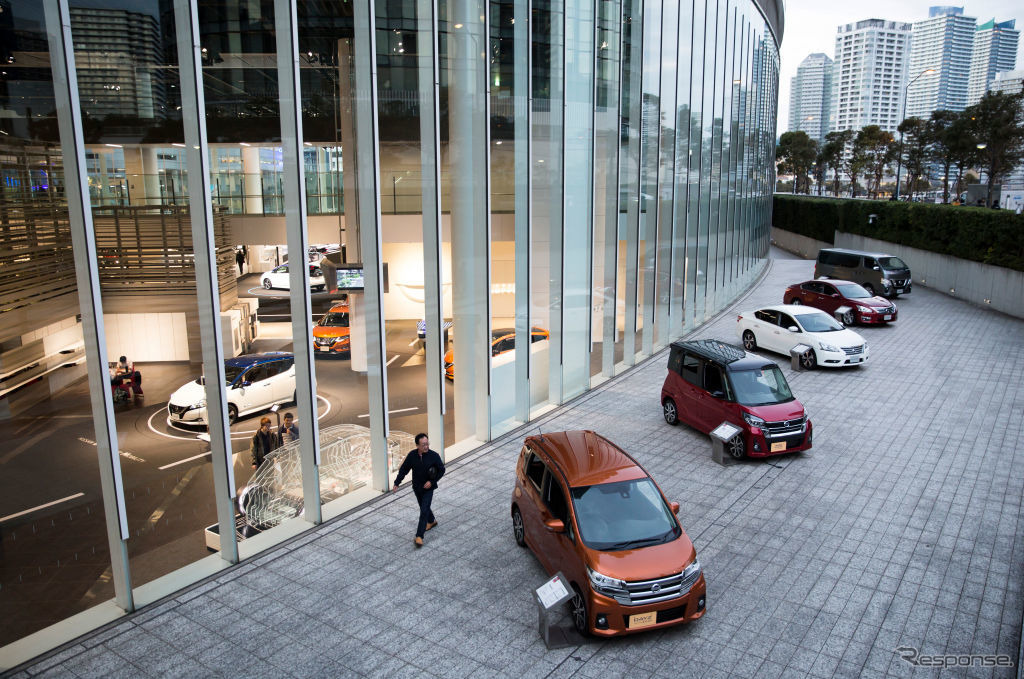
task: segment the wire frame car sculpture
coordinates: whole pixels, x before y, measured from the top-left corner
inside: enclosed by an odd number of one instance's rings
[[[299,441],[295,440],[277,449],[268,455],[238,496],[239,506],[247,526],[258,531],[266,530],[290,518],[301,516],[303,509],[302,483]],[[320,433],[321,448],[320,489],[322,502],[329,502],[370,483],[372,477],[371,460],[371,436],[368,428],[350,423],[324,428]],[[404,432],[392,431],[387,440],[389,474],[394,474],[404,458],[404,454],[415,447],[413,436]]]

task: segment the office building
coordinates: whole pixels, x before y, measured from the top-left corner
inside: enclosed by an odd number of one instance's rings
[[[801,63],[791,83],[789,122],[789,131],[803,130],[812,138],[820,141],[829,131],[829,117],[831,113],[832,79],[833,61],[823,53],[815,53],[806,57]]]
[[[1015,20],[997,22],[993,19],[978,26],[975,32],[968,85],[967,102],[968,107],[978,102],[987,90],[998,72],[1013,71],[1016,67],[1016,57],[1019,43],[1020,31],[1015,29]]]
[[[902,119],[903,88],[907,81],[909,46],[912,27],[910,23],[889,21],[880,19],[869,19],[839,26],[837,30],[833,79],[832,107],[834,112],[832,130],[858,130],[867,125],[877,125],[885,130],[894,132]]]
[[[904,118],[914,116],[927,120],[934,110],[960,111],[966,107],[968,77],[970,69],[976,19],[964,16],[962,7],[937,6],[930,8],[928,18],[913,23],[910,47],[908,78],[912,80],[906,91],[907,109]]]

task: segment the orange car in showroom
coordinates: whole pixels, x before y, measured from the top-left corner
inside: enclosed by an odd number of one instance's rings
[[[527,436],[518,461],[511,510],[514,538],[520,546],[529,546],[550,575],[561,571],[572,587],[574,596],[567,604],[576,629],[585,635],[614,636],[690,622],[705,614],[706,584],[693,544],[678,521],[679,503],[667,501],[652,477],[629,455],[594,431],[569,431]]]
[[[492,357],[515,349],[515,328],[504,328],[492,330]],[[447,379],[454,379],[454,354],[452,349],[445,353],[444,360],[444,372]],[[530,344],[549,339],[549,332],[541,327],[532,326]]]
[[[313,329],[313,355],[323,354],[334,355],[350,355],[350,349],[349,306],[343,303],[333,305],[328,312],[322,316]]]

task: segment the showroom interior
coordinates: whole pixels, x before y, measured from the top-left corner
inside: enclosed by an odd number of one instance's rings
[[[0,462],[0,647],[25,658],[146,605],[382,494],[415,433],[428,432],[433,448],[452,461],[636,365],[716,314],[757,279],[767,263],[781,14],[775,3],[750,0],[382,0],[371,4],[291,0],[0,0],[0,263],[0,433],[11,443]],[[285,412],[295,414],[302,436],[280,448],[271,464],[252,469],[249,446],[263,416],[276,428]]]

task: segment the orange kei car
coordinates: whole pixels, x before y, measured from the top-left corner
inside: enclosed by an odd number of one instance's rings
[[[350,346],[349,309],[348,304],[335,304],[330,309],[317,323],[313,329],[313,355],[320,354],[336,355],[340,354],[349,355]]]
[[[572,587],[574,596],[567,604],[576,629],[585,634],[611,636],[691,622],[705,614],[706,584],[693,544],[678,521],[679,503],[667,501],[655,481],[633,458],[605,438],[591,431],[569,431],[527,436],[518,461],[511,510],[514,537],[519,546],[529,546],[550,575],[561,571]]]
[[[497,356],[515,348],[515,328],[510,328],[492,329],[492,356]],[[445,377],[454,380],[454,355],[453,350],[448,350],[444,357],[444,367]],[[549,339],[549,331],[534,325],[531,329],[530,344]]]

